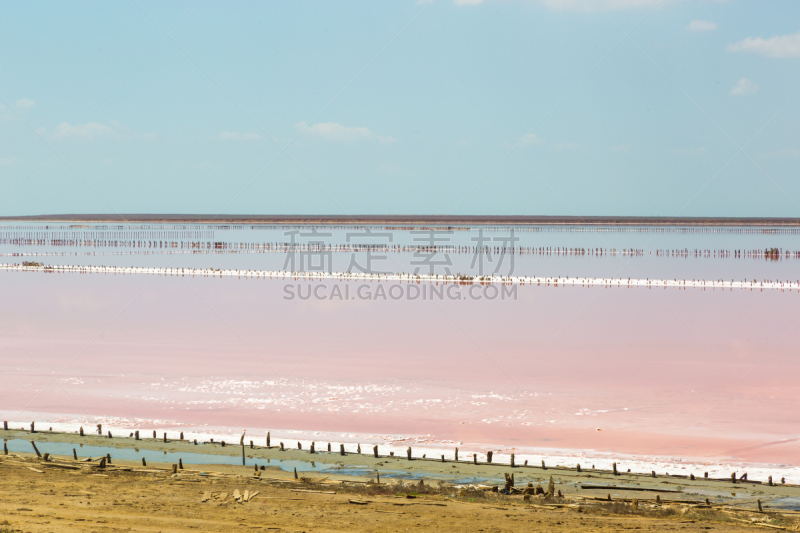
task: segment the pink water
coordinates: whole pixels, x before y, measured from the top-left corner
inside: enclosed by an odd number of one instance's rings
[[[283,281],[2,272],[0,412],[16,426],[28,424],[34,415],[62,421],[117,417],[130,427],[230,428],[232,433],[295,430],[356,441],[366,438],[398,442],[409,437],[425,443],[525,450],[539,449],[683,458],[687,460],[800,465],[800,416],[795,403],[800,373],[800,295],[796,292],[519,287],[516,301],[284,301]]]

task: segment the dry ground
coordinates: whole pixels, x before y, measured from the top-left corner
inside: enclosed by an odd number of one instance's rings
[[[381,484],[324,480],[295,480],[290,472],[282,479],[273,472],[260,472],[261,477],[240,473],[207,472],[150,468],[118,463],[103,469],[97,463],[60,458],[48,462],[26,455],[0,456],[0,533],[21,532],[96,532],[127,531],[161,532],[210,531],[284,531],[307,532],[374,531],[474,531],[478,532],[529,531],[710,531],[747,531],[784,528],[796,529],[798,523],[792,513],[757,513],[684,505],[659,505],[643,502],[635,512],[627,502],[606,503],[569,495],[548,503],[534,497],[533,503],[524,503],[521,496],[509,496],[483,491],[464,493],[453,487],[395,483]],[[254,494],[247,502],[234,500],[236,490],[241,496]]]

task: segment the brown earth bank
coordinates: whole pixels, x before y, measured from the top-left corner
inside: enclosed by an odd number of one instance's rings
[[[747,531],[771,529],[798,529],[800,514],[789,511],[765,511],[679,500],[672,495],[608,500],[564,492],[560,497],[548,483],[540,490],[517,485],[507,496],[490,487],[457,487],[444,482],[378,482],[372,479],[330,479],[320,474],[296,479],[292,472],[220,465],[192,469],[164,464],[142,466],[131,461],[86,459],[11,453],[0,457],[0,533],[145,531],[152,532],[215,531],[267,531],[318,532],[361,531],[463,531],[492,532],[515,531],[669,531]],[[549,492],[554,496],[528,493]]]
[[[319,225],[395,225],[413,227],[424,225],[453,225],[457,226],[472,225],[580,225],[651,226],[774,226],[800,227],[800,218],[756,217],[670,217],[648,216],[582,216],[464,215],[265,215],[155,214],[55,214],[51,215],[13,216],[0,217],[0,221],[17,222],[114,222],[224,224],[231,223]]]

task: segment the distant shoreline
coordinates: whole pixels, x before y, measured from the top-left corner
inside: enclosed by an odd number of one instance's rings
[[[0,222],[20,222],[147,223],[240,224],[310,225],[395,225],[416,227],[430,225],[434,226],[537,225],[630,226],[703,226],[710,227],[729,226],[752,227],[800,227],[800,218],[744,217],[694,217],[590,216],[515,216],[465,215],[256,215],[162,214],[56,214],[54,215],[12,216],[0,217]]]

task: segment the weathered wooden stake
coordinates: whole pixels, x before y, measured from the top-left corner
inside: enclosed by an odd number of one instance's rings
[[[541,467],[542,469],[546,469],[546,465],[544,460],[542,460],[541,463]]]
[[[476,466],[478,464],[477,459],[477,454],[473,454],[473,461]]]
[[[268,432],[266,440],[266,445],[269,449],[270,445],[270,432]]]
[[[298,476],[296,466],[294,469],[294,479],[298,479]]]
[[[182,442],[184,439],[184,433],[182,432],[180,432],[180,437],[179,437]]]
[[[455,460],[457,463],[459,459],[458,456],[458,447],[455,448],[455,453],[454,458],[455,456]]]
[[[411,447],[408,447],[407,450],[407,459],[410,460],[411,460],[412,451]]]
[[[8,455],[8,450],[6,441],[4,439],[4,455]]]
[[[772,477],[770,474],[768,481],[768,485],[770,486],[773,486],[773,482]]]
[[[179,461],[178,466],[180,470],[184,469],[182,462],[182,460],[183,459],[179,458]]]
[[[298,450],[302,450],[302,446],[300,442],[297,443]]]
[[[242,464],[245,465],[245,447],[242,443],[241,449],[242,447]]]
[[[731,482],[735,484],[736,482],[736,477],[735,472],[731,474]]]
[[[315,442],[312,442],[310,446],[310,452],[311,454],[315,454]]]
[[[579,472],[581,472],[581,468],[580,464],[577,464],[577,472],[581,473]]]
[[[258,472],[258,465],[256,464],[254,464],[254,471],[257,472]]]
[[[515,455],[513,452],[511,455],[510,461],[510,465],[513,469],[515,466]]]
[[[31,422],[30,428],[31,427],[30,433],[35,433],[35,422]]]
[[[167,443],[167,434],[168,433],[164,432],[163,437],[163,442],[166,443]]]
[[[113,435],[112,434],[109,430],[107,434],[107,435],[109,439],[114,437],[111,436]]]
[[[617,466],[617,464],[615,463],[612,464],[613,470],[613,475],[618,475]]]
[[[380,484],[380,473],[378,472],[376,472],[377,480],[377,484]]]
[[[446,462],[445,460],[445,456],[443,453],[441,456],[441,462]]]
[[[137,429],[135,432],[135,440],[140,440],[139,432]]]
[[[331,452],[331,443],[328,443],[327,446],[327,451],[330,452]]]
[[[254,449],[254,444],[252,440],[250,440],[250,449]]]
[[[221,441],[221,447],[225,447],[226,445],[225,441],[223,441],[225,440]]]
[[[6,421],[3,422],[4,428],[4,430],[8,431],[8,422]]]
[[[651,474],[653,478],[656,478],[656,471],[651,471]]]
[[[373,454],[375,458],[378,458],[379,454],[378,453],[378,445],[375,445],[373,448]]]
[[[280,451],[284,451],[284,443],[282,442],[280,442]]]
[[[757,503],[758,509],[759,512],[763,512],[762,505],[760,499],[757,499]]]
[[[73,448],[73,456],[74,460],[78,461],[76,460],[78,459],[77,456],[76,449]]]
[[[705,478],[708,478],[709,476],[708,472],[705,472],[704,475]]]
[[[146,467],[147,466],[146,461],[144,457],[142,457],[142,466]]]
[[[693,473],[691,474],[690,475],[690,480],[693,480],[691,481],[695,480],[695,477]]]
[[[490,465],[492,461],[492,459],[493,451],[488,451],[487,454],[487,461]]]
[[[360,444],[357,444],[357,454],[361,454],[361,449]]]
[[[37,447],[34,441],[30,441],[35,451],[38,458],[41,458],[42,456]]]
[[[106,463],[107,461],[106,457],[102,457],[98,466],[99,468],[103,469],[106,467]]]
[[[340,444],[340,455],[344,456],[345,454],[345,449],[344,444]]]
[[[83,427],[80,427],[79,430],[79,434],[80,436],[84,436],[84,432]]]
[[[662,503],[661,500],[660,495],[657,495],[656,498],[656,502],[657,504],[661,504]]]
[[[177,474],[177,464],[172,464],[172,472],[173,474]]]
[[[102,424],[97,424],[98,435],[102,435]]]
[[[153,432],[153,439],[157,439],[157,434],[155,430]]]
[[[110,453],[107,453],[106,458],[107,464],[112,464]]]

